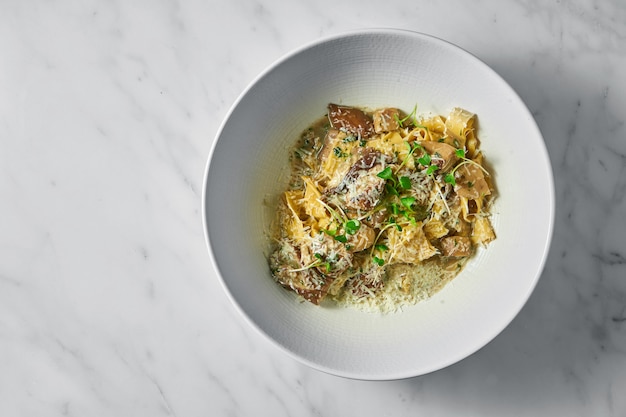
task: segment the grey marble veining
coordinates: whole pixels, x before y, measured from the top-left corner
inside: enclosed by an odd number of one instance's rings
[[[626,119],[626,7],[622,1],[503,1],[329,2],[233,1],[47,2],[36,0],[28,2],[6,1],[0,7],[0,251],[0,416],[249,416],[423,415],[438,416],[626,416]],[[208,259],[201,224],[200,201],[203,170],[218,125],[237,96],[256,75],[282,55],[319,37],[362,27],[394,27],[426,32],[457,44],[492,66],[524,99],[542,130],[554,169],[557,201],[554,237],[544,273],[529,302],[512,324],[489,345],[460,363],[420,378],[380,383],[348,380],[316,372],[287,358],[242,322],[223,292]],[[532,196],[528,196],[528,211],[532,215]]]

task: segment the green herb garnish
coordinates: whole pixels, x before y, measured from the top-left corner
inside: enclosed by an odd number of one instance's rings
[[[347,241],[347,237],[343,234],[339,235],[334,236],[334,239],[342,243],[346,243]]]
[[[398,180],[398,182],[401,188],[406,189],[410,189],[411,187],[411,181],[409,177],[405,176],[401,176]]]
[[[355,219],[354,219],[347,221],[344,225],[347,234],[353,235],[354,234],[360,229],[360,224],[359,220]]]
[[[400,127],[403,127],[405,122],[410,119],[412,118],[412,124],[416,125],[417,123],[416,115],[417,109],[417,103],[410,114],[401,119],[399,118],[398,114],[395,114],[394,117],[396,121]]]
[[[416,201],[416,198],[414,197],[404,197],[400,199],[403,206],[410,210],[411,210],[413,205]]]
[[[389,180],[393,180],[393,173],[391,167],[387,166],[389,167],[387,167],[377,174],[377,176],[383,179]]]
[[[424,166],[429,166],[431,163],[431,156],[427,153],[423,153],[425,154],[421,157],[417,159],[420,164]]]
[[[334,147],[333,150],[334,155],[339,158],[346,157],[349,155],[343,151],[340,147]]]

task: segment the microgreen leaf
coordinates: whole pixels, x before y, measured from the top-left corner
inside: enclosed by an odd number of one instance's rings
[[[350,234],[354,234],[359,230],[360,226],[360,222],[356,219],[353,219],[348,221],[345,225],[346,233]]]
[[[411,181],[409,177],[405,176],[401,176],[399,179],[399,184],[401,188],[406,189],[410,189],[411,187]]]
[[[334,236],[334,239],[342,243],[346,243],[347,242],[347,238],[346,236],[342,234],[343,235],[338,235]]]
[[[436,165],[431,165],[427,168],[426,173],[428,175],[430,175],[434,173],[438,168]]]
[[[387,167],[377,174],[377,176],[383,179],[388,179],[388,180],[393,178],[393,174],[390,166]]]
[[[384,260],[379,258],[375,256],[373,258],[373,262],[380,266],[383,266],[385,262],[384,261]]]
[[[391,194],[397,196],[399,195],[398,190],[396,188],[389,184],[386,184],[386,190]]]
[[[383,244],[377,244],[376,246],[375,244],[375,249],[381,250],[382,251],[386,251],[390,249],[385,245]]]
[[[415,203],[416,199],[415,197],[404,197],[400,199],[403,206],[410,210],[413,204]]]
[[[465,154],[464,150],[462,149],[459,149],[455,150],[455,155],[460,158],[463,158]]]
[[[418,158],[418,161],[421,165],[426,166],[430,165],[431,161],[431,158],[429,154],[425,153],[422,157]]]
[[[445,182],[454,186],[456,183],[454,175],[451,173],[449,173],[445,175],[444,180]]]

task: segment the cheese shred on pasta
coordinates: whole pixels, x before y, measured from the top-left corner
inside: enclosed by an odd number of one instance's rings
[[[396,108],[383,108],[371,111],[360,108],[330,104],[326,115],[303,132],[292,152],[290,187],[283,194],[278,207],[269,264],[273,276],[278,283],[314,304],[332,302],[373,311],[394,311],[432,296],[458,274],[479,246],[484,246],[496,238],[489,211],[494,197],[494,187],[491,176],[485,168],[476,130],[476,115],[456,107],[446,116],[417,117],[414,112],[409,115]]]

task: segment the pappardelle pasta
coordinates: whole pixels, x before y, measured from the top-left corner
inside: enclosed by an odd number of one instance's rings
[[[341,304],[382,311],[396,310],[432,296],[459,273],[478,246],[486,245],[496,237],[490,219],[490,208],[495,194],[491,176],[485,166],[476,131],[476,115],[456,107],[447,115],[417,116],[415,108],[410,115],[396,108],[382,108],[371,111],[363,108],[329,104],[327,115],[314,123],[302,133],[291,154],[291,174],[289,187],[281,196],[272,233],[272,249],[269,259],[270,272],[278,283],[315,305],[331,300]]]

